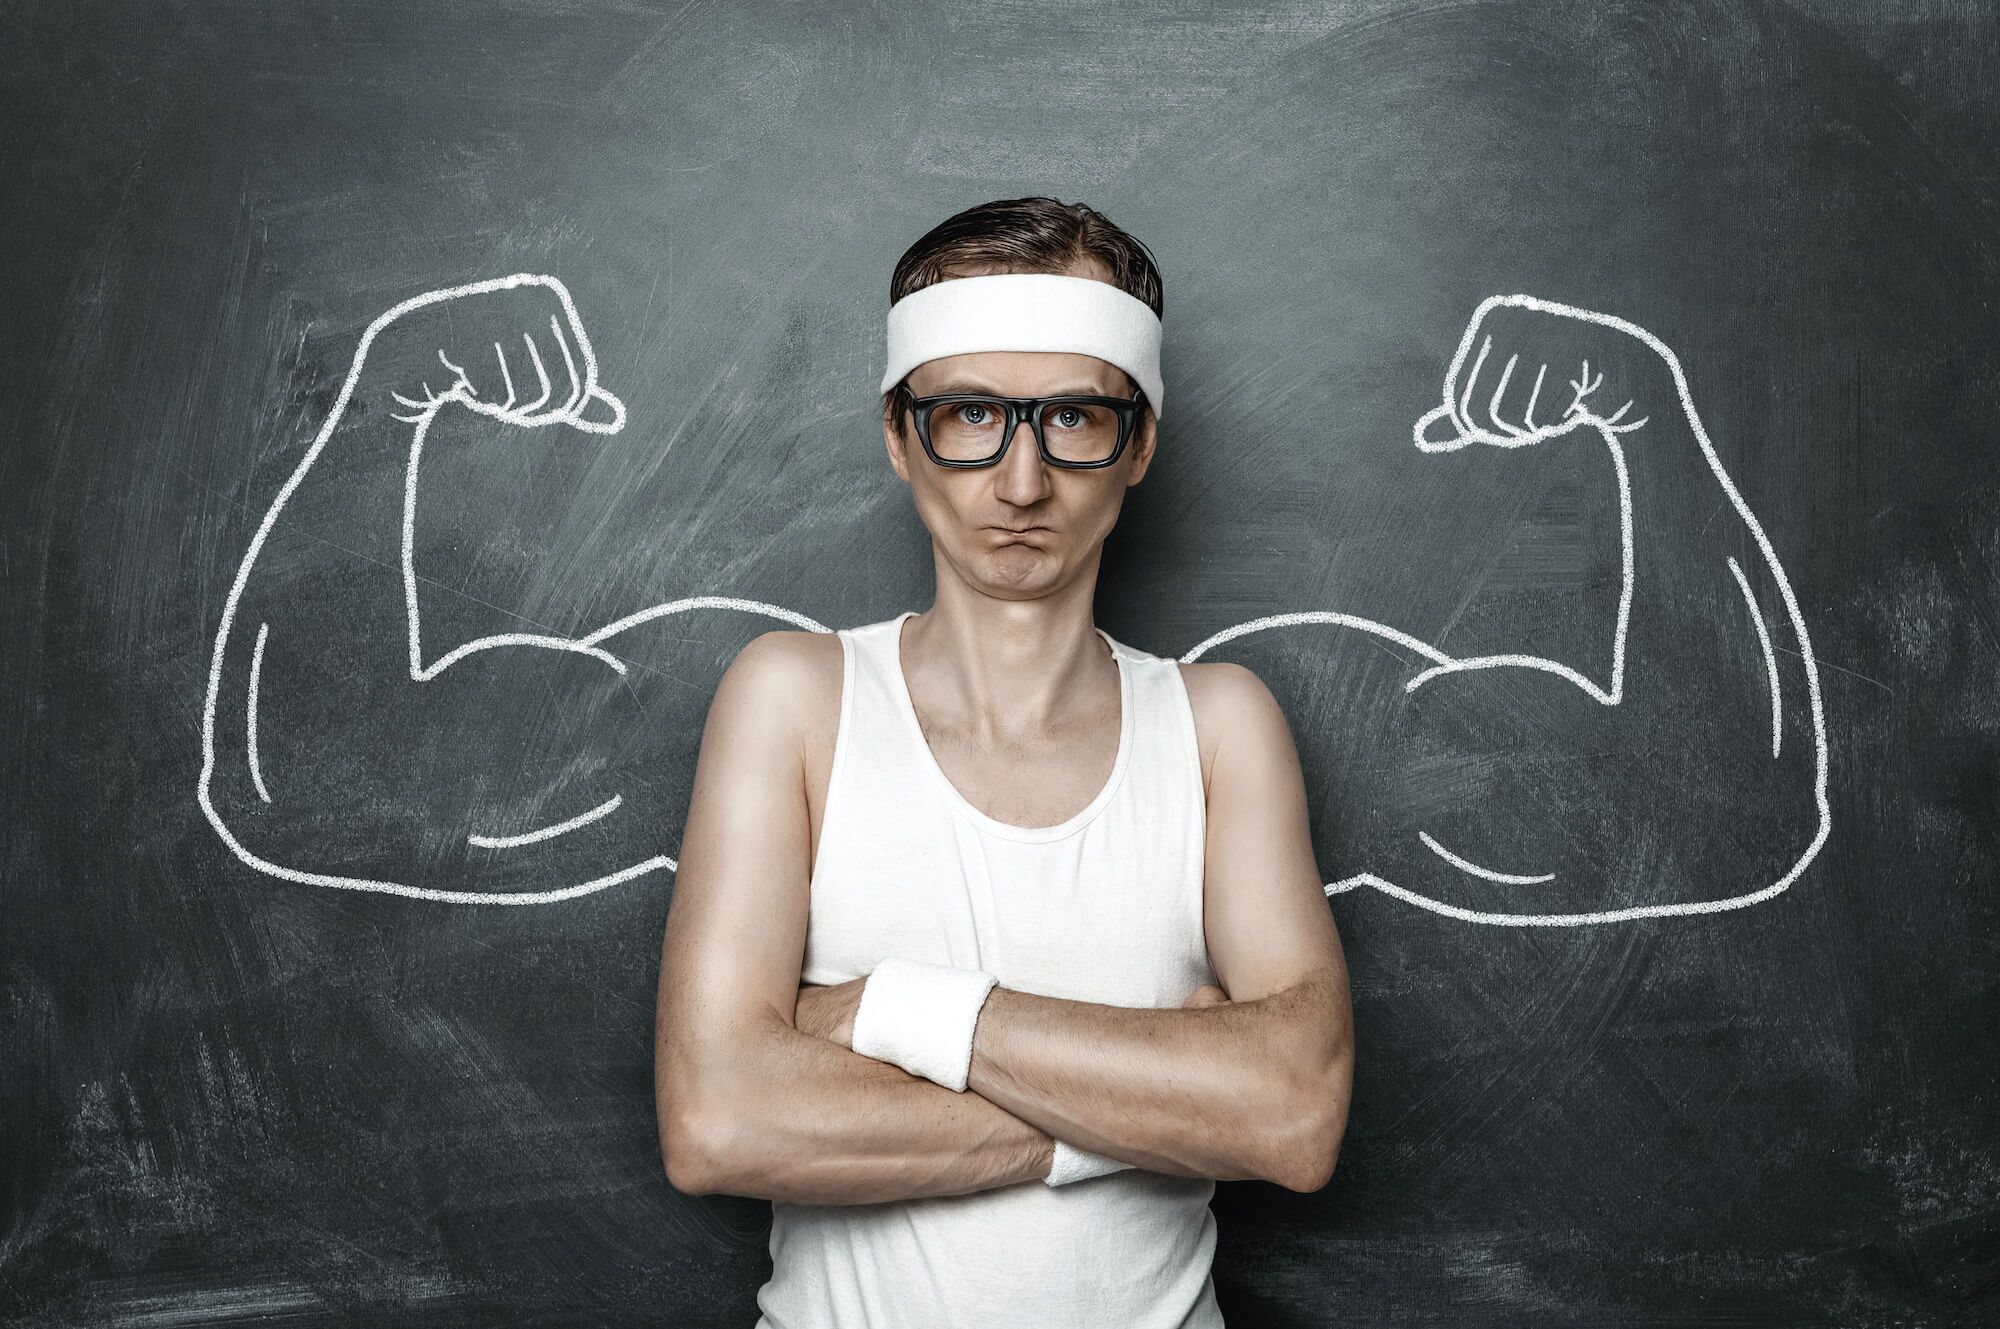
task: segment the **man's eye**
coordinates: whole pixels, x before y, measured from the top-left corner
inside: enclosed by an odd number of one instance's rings
[[[960,417],[963,422],[970,425],[980,425],[988,422],[989,416],[989,408],[982,404],[974,403],[960,407]]]

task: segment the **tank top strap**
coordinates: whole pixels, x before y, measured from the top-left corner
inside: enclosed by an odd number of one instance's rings
[[[1145,820],[1164,829],[1179,828],[1191,837],[1196,855],[1205,841],[1205,785],[1202,773],[1198,735],[1191,700],[1177,659],[1154,654],[1106,636],[1125,661],[1132,686],[1133,747],[1131,768],[1120,797],[1145,802]]]
[[[916,759],[924,754],[910,749],[898,693],[899,671],[895,657],[902,616],[878,622],[838,629],[844,649],[840,722],[832,775],[834,782],[858,786],[867,798],[881,798],[893,784],[911,790],[918,788]]]
[[[911,752],[904,689],[899,658],[901,626],[908,613],[878,622],[839,630],[845,644],[842,707],[844,725],[850,724],[858,739],[864,736],[870,749],[893,758],[903,769],[916,770],[911,760],[925,751]]]

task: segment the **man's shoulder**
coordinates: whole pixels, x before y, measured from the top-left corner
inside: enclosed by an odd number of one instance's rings
[[[1289,739],[1289,729],[1284,727],[1282,711],[1261,677],[1248,667],[1233,661],[1178,663],[1195,721],[1206,788],[1212,783],[1216,756],[1225,740],[1238,745],[1253,744],[1260,748],[1272,743],[1279,732]],[[1274,733],[1272,722],[1274,715],[1280,728]]]
[[[804,738],[827,720],[830,710],[837,717],[841,684],[842,652],[837,633],[808,630],[776,629],[763,632],[741,648],[727,673],[757,707],[769,709],[766,718],[791,726]]]
[[[830,664],[837,674],[841,650],[837,632],[796,629],[770,629],[747,641],[738,653],[737,662],[747,668],[763,673],[775,672],[782,676],[789,672],[795,682],[799,673],[823,672]]]
[[[742,647],[729,670],[748,676],[760,693],[780,694],[801,689],[810,691],[817,685],[823,685],[829,676],[837,691],[840,677],[842,649],[836,632],[775,628],[759,634]]]
[[[1245,665],[1231,661],[1177,663],[1198,722],[1206,715],[1213,716],[1218,733],[1229,721],[1243,718],[1242,712],[1276,704],[1268,687],[1258,674]]]

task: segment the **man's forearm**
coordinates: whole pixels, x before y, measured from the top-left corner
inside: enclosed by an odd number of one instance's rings
[[[1193,1009],[1130,1008],[1072,1001],[994,987],[978,1017],[967,1089],[1068,1144],[1156,1171],[1228,1179],[1260,1178],[1307,1190],[1331,1167],[1331,1155],[1345,1122],[1352,1045],[1344,1022],[1335,1018],[1336,996],[1322,983],[1312,981],[1260,999]]]
[[[706,1132],[709,1172],[702,1190],[807,1204],[858,1204],[967,1193],[1042,1178],[1050,1168],[1052,1137],[977,1094],[952,1091],[793,1027],[774,1014],[754,1034],[729,1047],[729,1070],[710,1078],[710,1092],[717,1107]]]

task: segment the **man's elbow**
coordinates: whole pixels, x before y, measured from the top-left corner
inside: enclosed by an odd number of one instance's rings
[[[663,1157],[667,1179],[675,1191],[688,1196],[702,1196],[716,1193],[716,1187],[711,1179],[714,1171],[711,1163],[697,1152],[691,1141],[679,1138],[667,1143],[667,1137],[686,1133],[671,1129],[663,1132]]]
[[[656,1098],[662,1157],[669,1182],[679,1192],[693,1196],[716,1194],[753,1196],[764,1177],[756,1170],[763,1163],[757,1105],[769,1102],[757,1088],[769,1079],[763,1054],[781,1027],[774,1014],[767,1020],[733,1023],[717,1032],[666,1040],[672,1051],[663,1053],[656,1070]]]
[[[1265,1179],[1298,1193],[1310,1193],[1327,1186],[1334,1173],[1344,1130],[1346,1113],[1344,1104],[1304,1110],[1286,1125],[1281,1144],[1264,1171]]]
[[[1280,1128],[1272,1133],[1281,1145],[1268,1173],[1268,1179],[1298,1193],[1311,1193],[1328,1185],[1334,1173],[1348,1117],[1352,1083],[1353,1051],[1351,1039],[1342,1038],[1305,1074],[1292,1077],[1277,1109]]]
[[[660,1132],[662,1155],[668,1180],[676,1191],[692,1197],[723,1192],[727,1147],[722,1137],[724,1126],[713,1113],[676,1102],[663,1109]]]
[[[1345,1113],[1343,1109],[1338,1114],[1329,1112],[1311,1120],[1309,1129],[1300,1143],[1291,1153],[1288,1168],[1273,1179],[1279,1184],[1298,1193],[1313,1193],[1329,1184],[1335,1170],[1345,1123]]]

